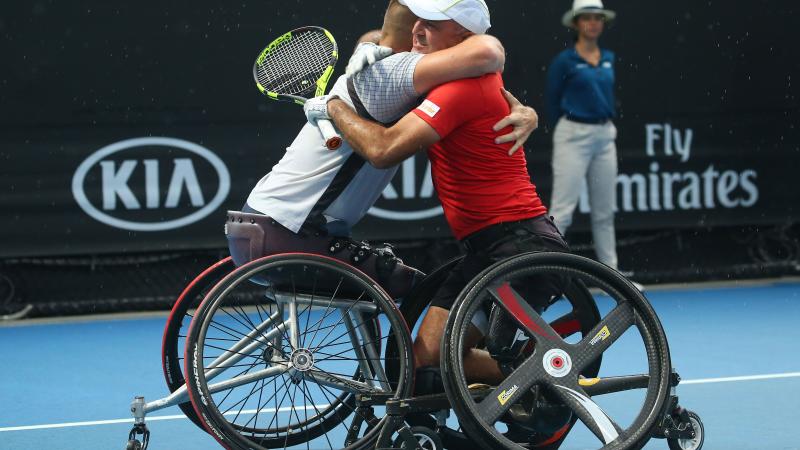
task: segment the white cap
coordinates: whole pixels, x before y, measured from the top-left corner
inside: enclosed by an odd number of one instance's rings
[[[406,5],[417,16],[422,19],[438,21],[441,20],[453,20],[468,30],[476,34],[484,34],[491,27],[489,10],[484,0],[400,0],[400,3]]]
[[[605,9],[602,0],[574,0],[572,9],[566,12],[562,18],[562,24],[567,27],[573,27],[575,17],[581,14],[590,13],[600,14],[604,16],[607,21],[611,21],[616,17],[616,13],[611,10]]]

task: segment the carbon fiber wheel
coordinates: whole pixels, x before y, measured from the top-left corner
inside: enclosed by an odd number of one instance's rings
[[[544,307],[550,325],[563,339],[573,339],[586,337],[600,320],[600,314],[591,294],[584,284],[576,280],[576,282],[568,284],[561,295],[553,297]],[[464,257],[459,257],[445,263],[426,276],[401,303],[400,310],[410,329],[415,329],[434,295],[454,267]],[[568,426],[553,433],[540,433],[538,441],[548,443],[534,447],[544,450],[556,449],[567,435],[576,419],[573,419]],[[435,427],[435,418],[426,414],[411,414],[406,417],[406,422],[413,426]],[[595,362],[585,369],[583,375],[587,377],[596,377],[599,371],[602,358],[598,358]],[[392,380],[396,376],[397,370],[391,358],[387,362],[387,373]]]
[[[410,392],[413,367],[410,334],[393,301],[375,282],[353,267],[328,257],[306,254],[282,254],[259,259],[240,267],[221,280],[208,294],[192,320],[186,342],[186,381],[193,407],[208,431],[226,448],[260,449],[265,448],[364,449],[372,446],[384,422],[382,401],[406,397]],[[385,373],[386,349],[390,335],[394,336],[393,360],[400,369],[398,377],[390,381]]]
[[[447,329],[452,331],[442,343],[444,385],[463,430],[483,448],[505,449],[530,448],[537,438],[538,428],[546,417],[548,409],[567,408],[579,422],[572,434],[580,427],[595,438],[596,447],[605,450],[622,450],[646,442],[668,396],[671,368],[667,341],[662,327],[651,305],[636,288],[616,271],[589,259],[565,253],[528,253],[501,262],[484,271],[463,290],[450,313]],[[518,329],[516,340],[529,340],[533,350],[525,353],[515,362],[506,379],[483,397],[475,398],[468,391],[463,369],[464,339],[474,314],[499,307],[512,317]],[[548,309],[540,314],[541,306],[528,304],[529,292],[541,292],[540,287],[549,283],[556,291],[576,282],[587,286],[600,309],[601,318],[591,331],[580,338],[564,338],[552,327]],[[516,410],[529,408],[535,404],[527,428],[530,442],[521,442],[518,436],[510,440],[509,418]],[[587,372],[603,356],[603,366],[597,379]]]

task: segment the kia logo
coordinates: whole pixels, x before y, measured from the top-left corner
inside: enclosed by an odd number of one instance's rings
[[[391,184],[387,185],[376,205],[368,210],[369,215],[389,220],[404,221],[409,221],[427,219],[441,215],[443,211],[436,195],[432,180],[430,164],[426,157],[418,158],[416,154],[402,163]]]
[[[226,198],[230,189],[230,176],[224,162],[210,150],[194,143],[179,139],[164,137],[145,137],[126,140],[109,145],[96,151],[80,164],[72,179],[73,196],[81,208],[91,217],[110,226],[133,231],[160,231],[178,228],[197,222],[216,210]]]

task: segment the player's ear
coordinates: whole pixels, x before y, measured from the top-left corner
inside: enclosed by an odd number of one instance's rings
[[[371,30],[362,35],[357,42],[356,47],[360,44],[366,42],[371,42],[378,45],[381,39],[382,33],[380,29],[374,29],[376,30]]]
[[[463,27],[464,26],[458,25],[461,29],[459,32],[459,36],[462,41],[476,34],[472,32]]]

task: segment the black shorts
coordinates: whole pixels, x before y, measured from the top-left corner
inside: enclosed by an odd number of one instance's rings
[[[545,215],[534,218],[513,222],[501,223],[487,227],[465,238],[462,242],[468,250],[464,259],[457,264],[432,299],[431,305],[449,310],[464,287],[480,273],[492,264],[522,253],[537,251],[548,251],[569,252],[569,247],[551,219]],[[525,298],[540,302],[547,300],[560,289],[549,280],[540,280],[539,285],[530,287],[534,292],[528,292]]]

